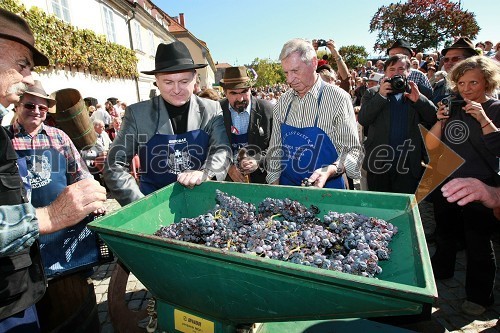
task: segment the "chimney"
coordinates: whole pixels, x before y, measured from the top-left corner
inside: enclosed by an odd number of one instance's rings
[[[179,13],[179,24],[183,27],[185,28],[184,13]]]

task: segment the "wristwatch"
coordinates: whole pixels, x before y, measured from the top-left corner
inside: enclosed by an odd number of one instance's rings
[[[333,177],[337,177],[341,175],[345,172],[345,168],[341,165],[340,166],[339,162],[335,162],[331,164],[336,166],[336,171],[333,175]]]
[[[211,179],[215,178],[216,175],[215,172],[214,172],[209,169],[202,169],[203,173],[207,176],[207,179]]]

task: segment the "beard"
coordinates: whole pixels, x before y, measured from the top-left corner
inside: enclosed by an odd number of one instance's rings
[[[242,101],[240,102],[235,102],[233,107],[235,111],[237,111],[239,113],[244,112],[248,105],[248,101]]]

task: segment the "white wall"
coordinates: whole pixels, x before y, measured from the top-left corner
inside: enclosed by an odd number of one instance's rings
[[[47,93],[51,94],[53,92],[61,89],[70,88],[77,89],[83,97],[93,97],[97,99],[99,103],[104,104],[107,98],[111,97],[115,97],[129,105],[133,103],[137,102],[137,95],[134,80],[114,79],[104,79],[100,76],[87,73],[77,72],[66,67],[66,70],[52,70],[39,73],[34,75],[35,79],[39,79]]]

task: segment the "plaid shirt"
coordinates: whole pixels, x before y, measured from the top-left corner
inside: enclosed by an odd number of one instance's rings
[[[53,148],[63,155],[67,162],[66,166],[69,181],[69,185],[83,179],[92,177],[78,151],[67,134],[60,130],[59,129],[42,124],[38,134],[32,137],[17,121],[15,124],[10,126],[10,128],[14,135],[12,143],[15,150],[31,150]]]
[[[408,80],[412,81],[418,85],[419,87],[420,92],[424,95],[429,99],[431,99],[432,95],[433,89],[427,76],[422,72],[418,70],[411,68],[408,76]]]

